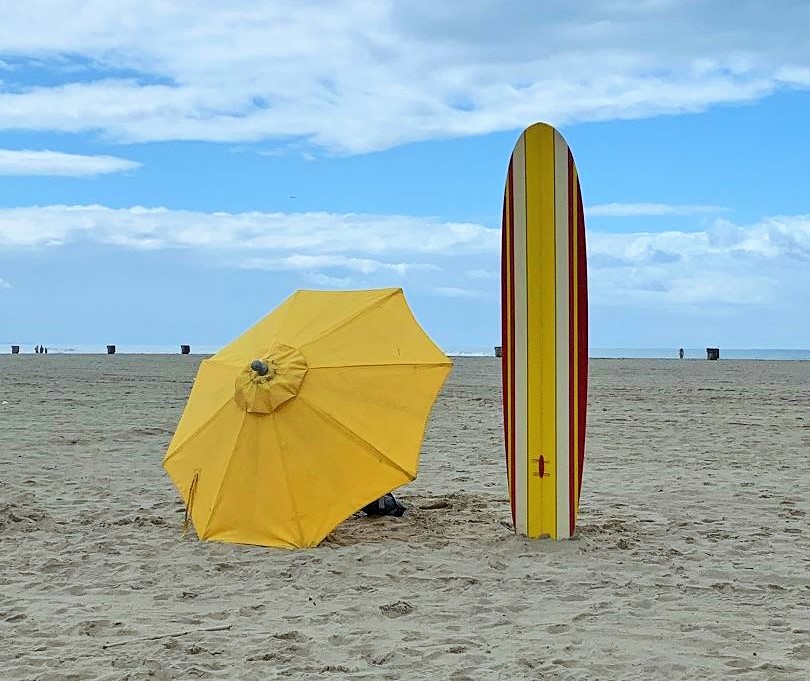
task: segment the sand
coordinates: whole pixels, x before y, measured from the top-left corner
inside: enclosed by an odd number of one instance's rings
[[[159,463],[180,415],[200,358],[192,356],[49,356],[0,357],[0,679],[261,679],[284,678],[422,679],[666,679],[691,678],[810,679],[810,362],[607,360],[592,362],[588,455],[578,536],[567,542],[525,541],[510,533],[502,447],[498,361],[486,358],[460,358],[437,404],[426,437],[419,479],[397,494],[410,510],[402,519],[349,519],[318,549],[294,552],[198,541],[180,534],[182,507]],[[188,630],[187,635],[143,640]]]

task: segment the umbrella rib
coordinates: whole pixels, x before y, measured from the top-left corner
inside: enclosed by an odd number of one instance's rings
[[[433,368],[450,366],[454,365],[451,361],[445,362],[393,362],[382,361],[375,363],[364,363],[350,364],[344,363],[331,365],[327,364],[309,365],[308,370],[324,369],[345,368],[349,369],[354,368],[393,367]]]
[[[244,423],[247,416],[247,412],[242,412],[242,418],[234,439],[233,446],[229,447],[228,458],[226,462],[222,473],[220,477],[216,492],[212,497],[211,510],[200,538],[205,538],[205,533],[218,507],[221,500],[221,495],[222,487],[229,471],[233,460],[237,442],[244,426]]]
[[[215,417],[219,415],[232,399],[232,397],[229,397],[200,425],[190,433],[164,457],[164,464],[176,455],[180,451],[198,434],[205,428],[206,428]]]
[[[215,355],[204,361],[208,363],[219,366],[226,367],[230,369],[243,369],[250,362],[242,362],[230,361]]]
[[[318,407],[308,400],[302,399],[300,393],[297,399],[302,401],[309,407],[328,420],[348,435],[353,439],[361,442],[380,456],[405,475],[411,481],[415,480],[415,475],[408,471],[380,450],[377,447],[344,424],[326,411]]]
[[[376,299],[364,307],[325,330],[315,337],[301,344],[298,348],[302,349],[312,344],[321,340],[338,329],[350,323],[360,316],[375,308],[380,306],[386,301],[401,292],[400,288],[389,289],[387,294]]]

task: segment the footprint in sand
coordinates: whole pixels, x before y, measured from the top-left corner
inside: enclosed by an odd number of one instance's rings
[[[87,620],[79,625],[76,631],[81,635],[92,636],[96,636],[103,629],[107,628],[110,624],[110,620]]]
[[[557,634],[564,633],[570,630],[570,626],[566,624],[557,624],[546,627],[546,632],[553,634]]]
[[[379,606],[381,613],[389,617],[398,617],[409,614],[414,610],[414,606],[406,601],[398,601],[394,603]]]
[[[806,644],[801,644],[794,646],[788,655],[794,658],[801,660],[810,660],[810,645]]]

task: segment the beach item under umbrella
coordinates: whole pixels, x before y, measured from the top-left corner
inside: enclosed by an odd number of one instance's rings
[[[187,405],[162,463],[186,503],[187,517],[193,524],[199,538],[288,548],[315,546],[342,521],[367,504],[416,477],[421,443],[431,407],[453,364],[415,321],[400,288],[359,291],[298,291],[257,324],[200,365]]]

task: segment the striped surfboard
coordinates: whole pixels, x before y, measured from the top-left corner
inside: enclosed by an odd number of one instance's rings
[[[587,277],[584,217],[578,176],[571,151],[560,133],[550,126],[539,122],[526,129],[518,138],[509,164],[503,208],[502,289],[502,346],[504,421],[508,484],[515,533],[529,537],[570,538],[575,532],[584,460],[588,370]]]

